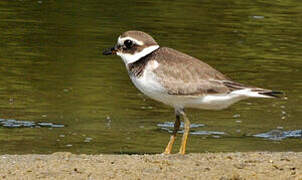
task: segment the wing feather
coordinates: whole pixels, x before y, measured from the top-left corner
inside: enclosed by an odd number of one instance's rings
[[[169,48],[161,48],[156,54],[153,58],[154,59],[159,62],[160,66],[154,70],[160,82],[167,90],[169,94],[176,95],[202,95],[206,93],[215,94],[224,94],[229,92],[232,90],[223,83],[225,82],[232,82],[231,80],[218,71],[213,68],[207,64],[197,59],[185,54]]]

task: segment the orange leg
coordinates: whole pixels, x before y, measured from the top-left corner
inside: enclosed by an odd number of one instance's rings
[[[176,115],[176,119],[174,125],[174,129],[169,141],[168,145],[167,145],[165,150],[163,154],[170,154],[174,143],[176,138],[176,135],[179,129],[180,125],[180,116],[177,112]]]
[[[183,115],[184,121],[184,133],[182,139],[181,148],[180,146],[179,154],[185,155],[183,154],[185,154],[187,139],[189,134],[190,128],[190,122],[185,113],[184,112],[183,110],[181,113]]]

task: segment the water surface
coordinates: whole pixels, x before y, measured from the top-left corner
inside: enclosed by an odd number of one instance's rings
[[[302,151],[302,138],[292,137],[276,141],[253,136],[275,130],[288,132],[302,129],[301,117],[302,113],[302,2],[293,0],[287,1],[216,1],[204,0],[174,1],[170,2],[154,0],[146,1],[104,1],[96,0],[72,2],[54,0],[50,1],[24,0],[2,0],[0,6],[0,119],[65,125],[61,128],[52,127],[12,128],[0,127],[0,154],[49,153],[60,151],[68,151],[76,153],[161,153],[169,139],[169,133],[157,124],[174,121],[173,109],[150,99],[141,94],[131,83],[123,63],[118,57],[101,55],[101,51],[115,44],[118,35],[125,31],[133,29],[144,31],[152,35],[161,46],[168,46],[189,54],[202,60],[239,82],[270,89],[285,91],[286,98],[274,100],[270,99],[252,99],[240,102],[225,110],[219,111],[187,110],[192,123],[205,125],[195,129],[190,137],[188,147],[188,152],[265,151]],[[178,151],[178,140],[174,151]],[[221,132],[215,134],[206,132]]]

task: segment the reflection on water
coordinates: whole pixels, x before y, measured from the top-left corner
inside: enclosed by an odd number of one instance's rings
[[[302,130],[282,131],[283,127],[278,127],[279,129],[268,131],[270,132],[256,134],[251,136],[256,137],[263,138],[271,140],[282,140],[288,138],[298,138],[298,139],[302,138]],[[205,127],[205,125],[203,124],[191,124],[190,127],[190,134],[193,135],[201,135],[206,136],[213,135],[212,137],[218,138],[222,137],[218,135],[227,135],[225,132],[213,131],[200,130],[200,127]],[[173,122],[163,122],[165,123],[160,123],[156,125],[161,128],[161,130],[167,131],[167,132],[171,133],[173,132],[174,124]],[[179,130],[178,132],[179,134],[183,134],[184,132],[183,130]],[[181,123],[181,127],[179,128],[184,128],[183,123]],[[238,115],[234,115],[233,117],[238,117]],[[241,132],[238,128],[237,132]],[[239,122],[237,121],[236,121],[237,123]]]
[[[161,123],[157,124],[158,127],[165,128],[173,128],[174,126],[174,122],[163,122],[165,123]],[[206,126],[203,124],[199,124],[191,123],[190,126],[190,128],[195,128],[202,127]],[[183,128],[184,127],[184,123],[182,122],[181,121],[180,128]]]
[[[65,125],[51,123],[47,122],[40,122],[36,123],[31,121],[20,121],[12,119],[0,119],[0,126],[8,128],[19,128],[28,127],[32,128],[37,127],[35,128],[40,127],[57,128],[63,128],[64,126]]]
[[[203,60],[237,81],[247,84],[284,91],[287,99],[252,99],[240,102],[225,110],[219,111],[187,110],[191,123],[207,125],[191,132],[225,132],[217,138],[210,138],[199,136],[190,136],[187,152],[224,151],[252,151],[257,150],[280,151],[302,151],[302,139],[288,138],[278,142],[251,137],[262,132],[267,132],[280,126],[287,130],[301,129],[302,101],[302,67],[301,54],[302,40],[302,4],[298,1],[223,1],[195,0],[166,2],[157,0],[131,1],[118,0],[114,2],[97,0],[71,2],[54,0],[50,1],[24,0],[21,1],[0,1],[0,118],[7,120],[11,119],[34,123],[42,122],[65,126],[61,128],[0,128],[0,153],[49,153],[57,151],[70,151],[76,153],[115,153],[134,152],[161,153],[167,142],[170,134],[156,125],[175,121],[173,109],[149,99],[143,95],[131,84],[123,63],[118,57],[105,57],[101,55],[101,50],[112,46],[121,32],[132,29],[141,30],[152,35],[160,45],[174,48]]]
[[[263,133],[255,135],[254,135],[255,137],[266,138],[272,140],[282,140],[286,138],[302,138],[302,130],[285,131],[279,130],[273,130],[266,133]]]
[[[197,124],[193,123],[191,124],[190,125],[190,134],[195,135],[224,135],[225,133],[226,132],[210,131],[199,130],[200,127],[204,127],[206,125],[202,124]],[[160,130],[168,131],[166,132],[172,133],[173,131],[174,126],[174,122],[163,122],[165,123],[160,123],[156,125],[162,129]],[[184,124],[185,123],[181,122],[180,128],[184,128]],[[184,130],[179,130],[178,133],[183,134],[184,132]],[[220,137],[218,136],[213,136],[216,137]]]

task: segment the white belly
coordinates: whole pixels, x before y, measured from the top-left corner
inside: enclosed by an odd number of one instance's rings
[[[141,77],[130,76],[131,79],[135,86],[144,94],[148,96],[153,99],[174,107],[180,108],[184,108],[188,107],[188,108],[211,109],[223,109],[240,100],[247,98],[246,96],[239,95],[235,93],[216,95],[192,96],[185,96],[169,95],[166,90],[157,80],[155,74],[150,71],[146,70]]]

